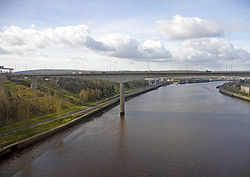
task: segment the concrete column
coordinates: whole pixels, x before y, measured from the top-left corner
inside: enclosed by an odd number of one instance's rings
[[[61,78],[57,77],[55,79],[56,84],[55,87],[58,88],[60,87],[60,79]]]
[[[31,79],[31,86],[29,87],[34,88],[38,88],[38,81],[37,77],[32,76]]]
[[[124,115],[125,113],[125,96],[124,87],[124,83],[120,83],[120,115]]]

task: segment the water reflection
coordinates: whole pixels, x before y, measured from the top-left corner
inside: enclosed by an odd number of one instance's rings
[[[165,87],[137,97],[126,102],[126,116],[118,116],[119,106],[105,113],[99,118],[66,131],[59,135],[53,137],[49,146],[44,143],[33,148],[33,151],[40,151],[39,147],[44,146],[48,151],[33,160],[29,159],[32,154],[30,151],[26,153],[18,159],[15,159],[12,164],[19,164],[27,159],[28,163],[24,163],[16,169],[12,169],[7,165],[0,165],[0,171],[9,172],[9,177],[13,175],[12,171],[20,171],[19,176],[92,176],[201,176],[217,176],[224,177],[243,176],[250,176],[250,155],[249,151],[250,147],[250,104],[243,101],[220,94],[215,88],[219,83],[203,83],[205,84],[182,85],[174,85]],[[60,137],[64,137],[63,142]],[[12,165],[13,168],[18,166]]]
[[[125,117],[126,116],[122,115],[120,117],[120,127],[119,134],[119,138],[117,144],[118,142],[118,151],[121,156],[123,150],[124,144],[124,137],[126,133],[125,126]]]
[[[116,159],[117,158],[118,169],[118,173],[119,175],[121,171],[124,167],[124,163],[125,159],[124,159],[126,151],[125,153],[125,151],[124,142],[125,144],[124,140],[125,141],[124,139],[126,135],[125,118],[124,114],[123,116],[122,114],[120,117],[119,135],[117,142],[117,151],[116,149],[117,154],[115,154]]]

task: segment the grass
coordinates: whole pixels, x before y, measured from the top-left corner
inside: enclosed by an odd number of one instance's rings
[[[56,127],[64,124],[76,118],[76,116],[71,116],[73,115],[69,116],[51,121],[47,123],[46,123],[22,130],[18,130],[18,131],[6,134],[0,135],[0,148],[4,147],[8,145],[16,142],[30,137],[34,135],[38,134],[47,130],[52,129]]]
[[[130,91],[135,89],[139,89],[137,88],[124,88],[124,90],[125,92]]]
[[[37,118],[30,119],[28,124],[32,124],[40,122],[57,116],[57,114],[56,113],[52,113],[50,114],[46,114],[41,116],[35,117]],[[13,123],[9,125],[0,126],[0,132],[1,132],[14,129],[16,128],[20,128],[23,127],[23,122],[21,121],[17,121],[19,122]],[[76,106],[72,107],[68,109],[63,110],[62,113],[63,114],[75,111],[76,110],[83,108],[83,106]],[[88,106],[93,105],[101,102],[107,99],[109,99],[113,97],[112,95],[111,97],[105,98],[102,99],[97,101],[91,102],[85,105]],[[130,88],[126,89],[126,91],[129,91],[135,89],[133,88]]]
[[[235,91],[229,88],[223,88],[223,89],[232,93],[237,94],[242,96],[249,97],[250,99],[250,95],[249,94],[238,91]]]
[[[52,86],[45,82],[40,82],[39,85],[38,91],[39,90],[46,93],[49,91],[53,93],[55,92],[59,92],[62,97],[64,101],[64,105],[67,101],[67,104],[72,106],[75,105],[80,105],[79,98],[79,94],[75,94],[64,89],[60,88],[50,87]]]
[[[246,93],[238,91],[235,91],[229,88],[223,88],[223,89],[233,93],[236,94],[238,94],[243,96],[250,97],[250,95]]]
[[[102,99],[97,101],[87,103],[86,105],[88,106],[96,104],[101,102],[107,99],[113,98],[113,97],[118,95],[118,94],[121,92],[117,91],[116,90],[115,95],[105,98]],[[125,88],[125,90],[124,88],[125,92],[133,90],[137,90],[142,88]]]
[[[50,113],[52,114],[47,114],[33,118],[33,119],[28,120],[29,124],[32,124],[40,122],[57,116],[57,114],[55,113]],[[18,121],[18,122],[10,124],[11,125],[7,125],[0,127],[0,132],[1,132],[14,129],[16,128],[20,128],[23,127],[23,121]],[[73,107],[66,109],[62,111],[62,114],[68,113],[79,109],[83,108],[83,106],[76,106],[74,107]]]
[[[57,116],[57,114],[55,113],[50,113],[52,114],[47,114],[40,116],[34,118],[29,120],[28,122],[30,122],[27,124],[32,124],[40,122]],[[0,126],[0,132],[1,132],[14,129],[23,127],[23,121],[17,121],[19,122],[13,123],[9,125]],[[83,108],[83,106],[75,106],[68,109],[63,110],[62,113],[63,114],[75,111],[76,110]],[[112,97],[104,98],[98,101],[90,102],[87,104],[85,105],[88,106],[93,105],[101,102],[107,99],[114,97],[115,96],[110,96]],[[135,90],[135,88],[125,88],[125,91],[128,91]]]
[[[241,91],[241,95],[243,96],[250,97],[250,95],[246,93],[242,93]]]
[[[29,128],[21,129],[23,130],[18,130],[14,132],[1,135],[0,136],[0,148],[4,147],[8,145],[27,138],[56,127],[64,124],[76,118],[78,116],[74,115],[69,115],[71,116],[66,116],[61,118],[50,121],[46,123],[40,124],[37,125]],[[56,117],[56,113],[51,113],[53,114],[48,114],[37,117],[29,120],[27,124],[31,124],[43,121],[51,118]],[[23,122],[20,121],[10,125],[0,127],[0,132],[12,129],[17,128],[23,127]],[[67,113],[83,108],[83,106],[75,106],[68,109],[63,110],[62,112],[63,114]],[[90,102],[86,105],[92,105],[113,97],[112,95],[111,97],[102,99],[94,102]],[[135,90],[135,88],[126,88],[125,91]]]
[[[87,103],[86,106],[88,106],[96,104],[108,99],[109,99],[115,96],[116,95],[106,98],[100,99],[100,100]]]

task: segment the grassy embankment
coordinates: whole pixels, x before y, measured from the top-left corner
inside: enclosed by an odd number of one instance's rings
[[[52,101],[57,102],[57,101],[62,102],[60,106],[60,113],[63,114],[82,108],[76,96],[62,89],[58,92],[63,95],[61,99],[56,99],[52,100],[47,103],[45,99],[51,99],[54,97],[45,97],[49,89],[50,94],[52,92],[56,92],[55,88],[52,87],[47,84],[41,84],[41,89],[32,89],[26,86],[25,87],[27,81],[23,81],[22,85],[14,82],[7,81],[0,84],[0,90],[6,94],[1,93],[2,98],[0,104],[2,110],[0,110],[1,114],[0,118],[1,120],[0,128],[0,132],[20,127],[22,127],[25,119],[26,123],[33,124],[53,117],[57,117],[58,112],[52,109],[48,109],[47,107],[52,107],[53,105],[46,106],[45,104],[52,104]],[[25,106],[29,107],[29,111],[25,118],[19,115],[23,113],[21,109],[24,109],[24,107],[19,106],[25,103],[23,102],[28,102],[29,104]],[[3,109],[8,109],[8,113],[6,110]]]
[[[47,111],[48,113],[42,111],[38,109],[44,102],[44,97],[48,90],[51,92],[56,92],[55,88],[50,85],[46,83],[40,84],[40,89],[32,89],[28,87],[29,81],[22,80],[18,80],[14,82],[8,81],[1,83],[0,88],[2,91],[8,93],[4,97],[2,101],[5,101],[1,106],[6,105],[1,109],[5,109],[7,103],[9,110],[9,115],[15,116],[15,118],[10,117],[6,118],[2,116],[0,128],[0,132],[2,132],[18,128],[22,130],[20,130],[10,133],[0,135],[0,148],[28,137],[55,127],[71,120],[75,116],[69,116],[59,119],[54,120],[47,123],[37,125],[29,128],[24,128],[30,125],[56,117],[58,117],[58,113],[53,111]],[[80,102],[77,100],[77,96],[67,91],[67,90],[62,89],[59,91],[62,96],[63,94],[62,103],[63,105],[60,110],[60,114],[68,113],[79,109],[83,107],[83,106],[76,105]],[[11,106],[12,106],[13,111],[20,111],[20,114],[22,114],[21,109],[24,107],[15,108],[27,100],[33,100],[35,105],[27,104],[30,108],[30,112],[26,118],[16,116],[17,112],[16,114],[12,113]],[[14,108],[13,104],[14,100],[16,105]],[[36,110],[31,110],[31,107],[35,109]],[[19,102],[16,101],[18,98]],[[8,100],[8,103],[5,102]],[[0,110],[1,111],[5,110]]]
[[[28,122],[28,126],[29,125],[37,123],[48,120],[49,119],[57,117],[57,113],[49,113],[51,114],[47,114],[40,116],[34,118],[29,120]],[[23,122],[21,121],[17,121],[17,122],[3,126],[0,126],[0,132],[2,132],[18,128],[22,128],[23,124]],[[62,110],[62,114],[64,114],[72,112],[79,109],[83,108],[83,106],[74,106],[76,107],[67,108],[69,109]]]
[[[74,119],[77,118],[77,115],[70,115],[72,116],[67,116],[57,119],[51,121],[46,123],[40,124],[34,126],[29,128],[25,128],[14,132],[1,135],[0,136],[0,148],[4,147],[8,145],[24,139],[54,128],[61,125],[65,124]],[[54,113],[52,114],[48,114],[32,119],[31,118],[30,124],[31,124],[43,121],[57,116],[57,115],[58,114]],[[7,126],[4,126],[0,128],[0,132],[3,131],[10,130],[15,128],[19,128],[23,126],[22,122],[18,122]],[[79,109],[83,107],[75,107],[65,110],[63,110],[63,113],[66,113],[74,111]],[[94,102],[89,102],[88,105],[89,106],[103,101],[106,100],[105,97],[104,99]],[[124,89],[127,91],[135,90],[135,88],[126,88],[128,89]],[[107,98],[108,99],[112,97]]]
[[[0,148],[4,147],[8,145],[16,142],[27,138],[45,131],[56,127],[60,125],[64,124],[74,119],[77,116],[68,116],[58,119],[56,119],[52,121],[39,125],[21,130],[16,131],[11,133],[0,135]]]
[[[232,93],[240,95],[245,96],[250,98],[250,95],[246,93],[242,92],[239,90],[234,89],[234,88],[227,87],[223,86],[225,87],[222,86],[223,89]]]
[[[4,125],[0,125],[0,132],[11,130],[16,128],[20,128],[22,129],[9,133],[0,135],[0,148],[4,147],[15,142],[19,141],[37,134],[64,124],[76,118],[76,115],[72,115],[63,117],[59,117],[51,121],[33,126],[29,128],[26,127],[32,124],[47,120],[58,116],[58,113],[50,113],[41,115],[41,112],[36,116],[32,116],[34,117],[27,120],[21,120],[11,121]],[[83,105],[79,106],[79,94],[75,94],[68,91],[64,89],[56,89],[50,85],[46,83],[40,84],[40,90],[35,89],[31,89],[26,86],[30,83],[25,83],[19,84],[11,82],[5,82],[4,84],[0,84],[2,88],[3,86],[5,90],[7,90],[13,94],[18,90],[22,92],[27,92],[26,94],[37,97],[40,97],[43,101],[44,93],[48,90],[52,92],[59,92],[62,97],[62,102],[65,108],[61,110],[60,114],[68,113],[79,109],[84,107]],[[85,106],[93,105],[106,99],[113,97],[113,96],[106,98],[102,98],[96,101],[88,102]],[[125,88],[125,91],[129,91],[135,89],[134,87],[132,88]],[[119,91],[116,87],[115,94],[119,94]]]

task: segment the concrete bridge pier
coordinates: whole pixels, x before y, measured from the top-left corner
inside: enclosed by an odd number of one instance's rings
[[[120,114],[122,117],[125,113],[125,94],[124,87],[124,83],[120,83]]]
[[[54,79],[55,81],[55,88],[59,88],[60,86],[60,78],[59,77],[55,77]]]
[[[34,76],[32,76],[31,79],[31,83],[30,87],[32,88],[36,88],[34,89],[38,88],[38,78]]]

